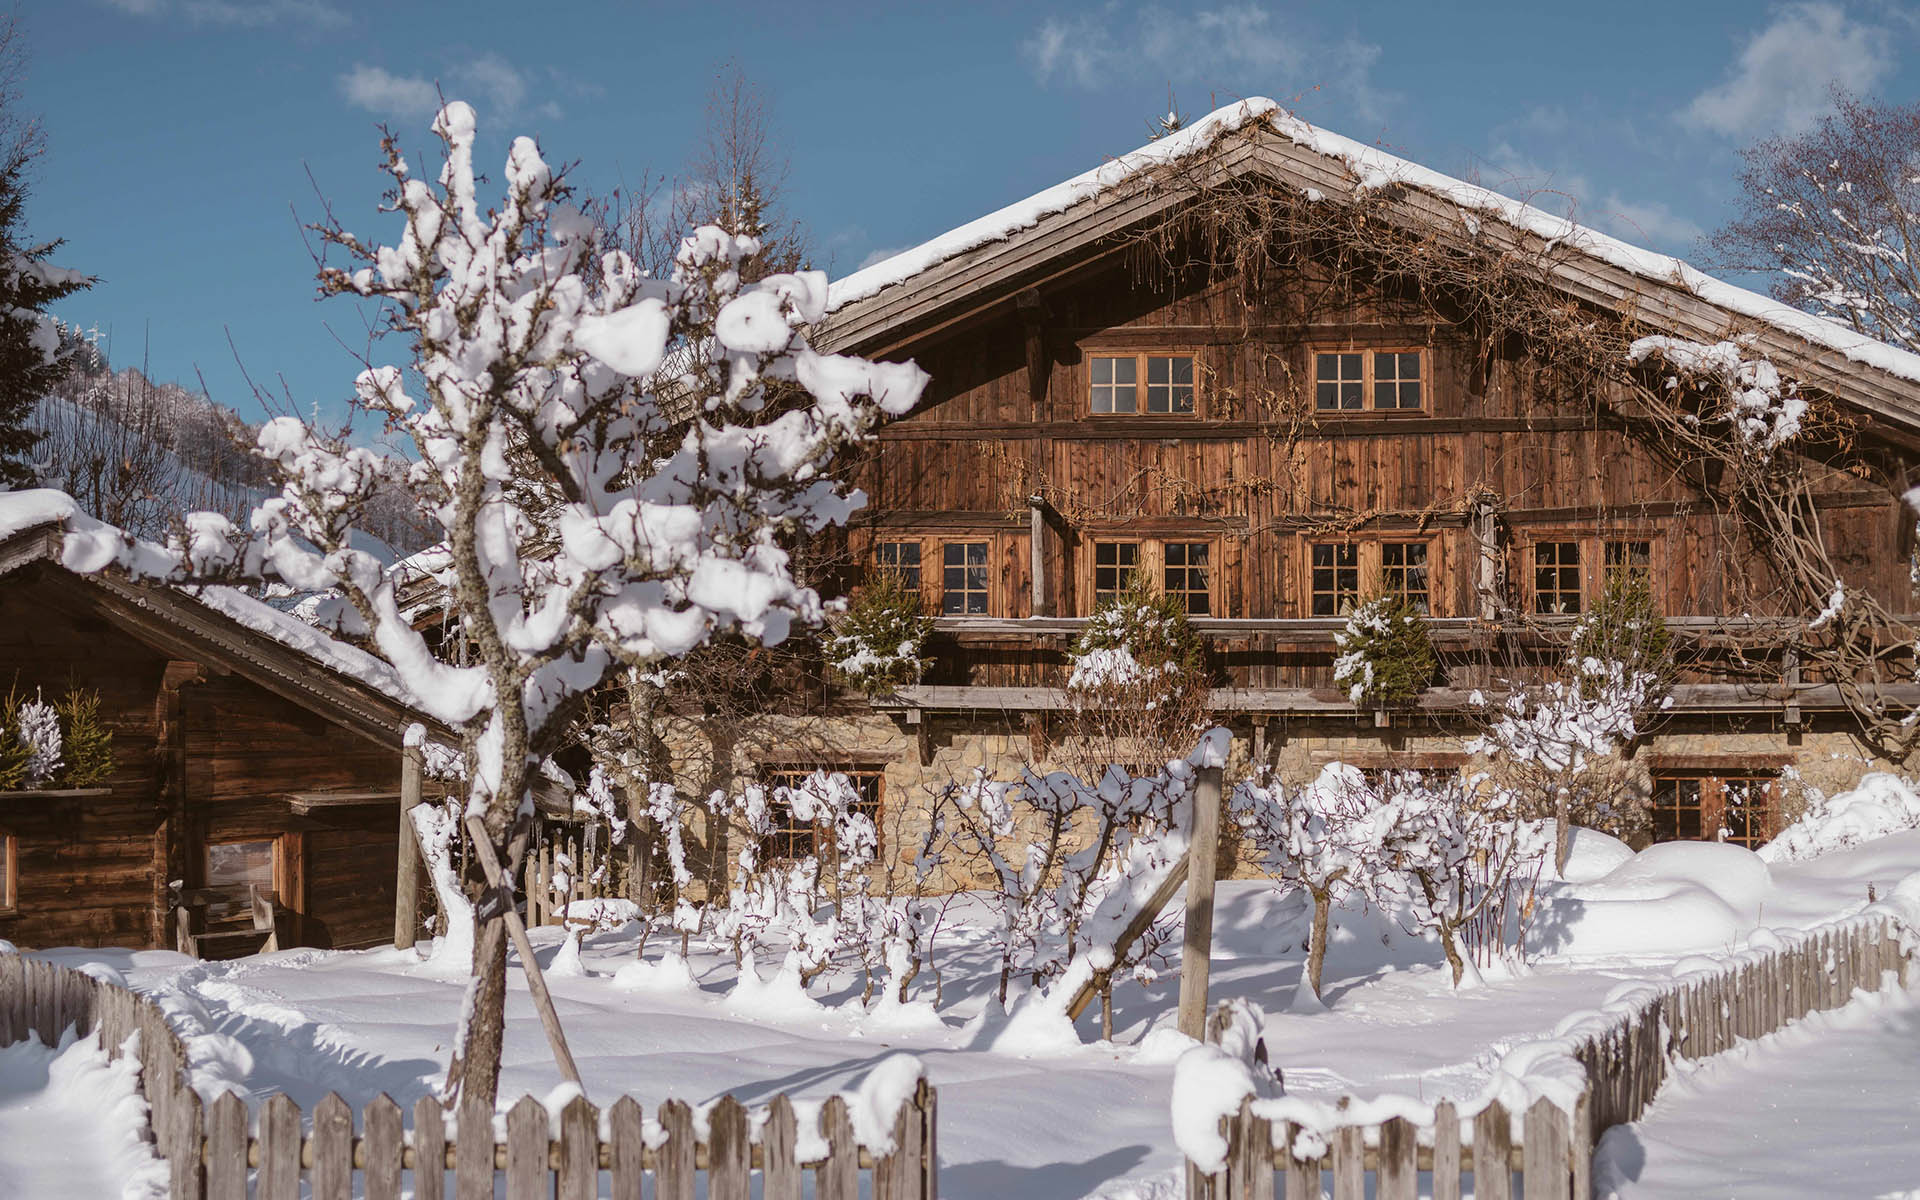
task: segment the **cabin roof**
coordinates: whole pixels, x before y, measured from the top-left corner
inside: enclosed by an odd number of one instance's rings
[[[1254,98],[1218,109],[1193,125],[836,281],[829,287],[829,318],[816,341],[825,348],[883,354],[963,314],[977,313],[1057,274],[1060,260],[1192,197],[1192,190],[1154,187],[1152,168],[1214,151],[1220,179],[1256,173],[1320,199],[1383,191],[1396,214],[1473,240],[1545,252],[1554,282],[1579,298],[1624,313],[1676,336],[1710,342],[1743,333],[1764,354],[1798,378],[1912,432],[1920,432],[1920,356],[1768,297],[1709,276],[1681,259],[1638,247],[1568,219],[1302,121],[1267,98]]]
[[[440,741],[452,736],[420,712],[401,678],[390,665],[236,589],[220,586],[190,587],[136,582],[114,575],[78,571],[70,564],[66,536],[74,522],[85,522],[93,534],[112,529],[84,517],[73,500],[61,492],[40,489],[0,495],[0,577],[42,562],[89,591],[87,596],[106,615],[141,639],[237,675],[373,740],[398,745],[409,724],[424,723]]]

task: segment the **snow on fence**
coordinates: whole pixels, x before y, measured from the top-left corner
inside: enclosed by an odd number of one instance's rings
[[[461,1109],[452,1129],[437,1098],[419,1098],[408,1130],[401,1107],[383,1094],[356,1112],[331,1092],[314,1106],[310,1128],[297,1105],[285,1094],[270,1097],[255,1116],[241,1097],[229,1091],[207,1106],[187,1080],[188,1053],[153,1001],[75,970],[13,954],[0,954],[0,1046],[34,1036],[54,1046],[69,1025],[80,1037],[97,1030],[110,1057],[136,1053],[156,1152],[168,1162],[174,1200],[247,1200],[250,1180],[256,1200],[297,1200],[304,1192],[314,1200],[400,1200],[491,1200],[503,1175],[508,1199],[540,1197],[640,1199],[644,1193],[659,1200],[750,1200],[800,1200],[805,1193],[817,1200],[936,1200],[936,1091],[920,1077],[896,1104],[886,1082],[850,1097],[835,1095],[816,1105],[776,1096],[769,1106],[751,1111],[729,1095],[697,1111],[682,1101],[665,1102],[649,1122],[637,1101],[624,1096],[603,1113],[577,1094],[555,1113],[535,1097],[524,1097],[504,1115],[505,1140],[498,1139],[492,1106],[480,1103]],[[895,1113],[890,1127],[856,1129],[856,1123],[882,1124],[886,1110]],[[481,1138],[460,1136],[461,1129],[485,1131]]]
[[[1817,929],[1767,951],[1742,953],[1730,966],[1683,975],[1676,987],[1634,987],[1599,1011],[1564,1023],[1562,1035],[1518,1047],[1503,1060],[1501,1074],[1478,1101],[1430,1105],[1405,1097],[1349,1099],[1326,1105],[1293,1097],[1222,1099],[1216,1141],[1184,1136],[1188,1200],[1319,1200],[1328,1173],[1334,1200],[1460,1199],[1469,1175],[1475,1200],[1588,1200],[1594,1149],[1606,1129],[1638,1120],[1666,1080],[1671,1058],[1703,1059],[1779,1029],[1813,1011],[1838,1008],[1860,990],[1903,985],[1914,937],[1895,916],[1872,913]],[[1222,1052],[1212,1047],[1194,1051],[1194,1094],[1218,1078]],[[1175,1082],[1176,1123],[1183,1089]]]

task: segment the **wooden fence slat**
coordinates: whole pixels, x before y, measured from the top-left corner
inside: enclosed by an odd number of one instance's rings
[[[466,1094],[463,1090],[457,1111],[458,1119],[454,1142],[455,1151],[454,1188],[456,1200],[493,1200],[495,1192],[495,1136],[493,1130],[493,1105],[478,1093]],[[542,1110],[542,1135],[544,1148],[544,1110]]]
[[[247,1200],[249,1134],[247,1105],[237,1093],[226,1092],[216,1099],[206,1120],[206,1200]]]
[[[446,1147],[444,1109],[436,1097],[428,1095],[417,1098],[413,1111],[412,1147],[414,1152],[413,1187],[415,1200],[445,1200],[446,1186]]]
[[[1414,1125],[1402,1118],[1392,1118],[1380,1125],[1376,1192],[1376,1200],[1415,1200],[1418,1194],[1417,1141]]]
[[[353,1178],[352,1147],[354,1128],[352,1112],[341,1097],[331,1091],[316,1104],[312,1117],[311,1162],[311,1200],[351,1200]]]
[[[1545,1098],[1540,1098],[1528,1108],[1524,1117],[1523,1136],[1523,1189],[1525,1200],[1570,1200],[1567,1144],[1569,1139],[1567,1114]]]
[[[1511,1133],[1508,1115],[1503,1106],[1494,1101],[1475,1117],[1473,1149],[1474,1193],[1475,1200],[1512,1200],[1510,1161]]]
[[[1303,1134],[1302,1128],[1293,1122],[1286,1125],[1286,1200],[1321,1200],[1320,1177],[1321,1173],[1318,1159],[1304,1160],[1297,1156],[1294,1151]]]
[[[858,1149],[846,1103],[842,1097],[835,1095],[828,1098],[821,1110],[821,1131],[828,1144],[827,1158],[816,1170],[815,1200],[859,1200],[859,1178]]]
[[[937,1089],[924,1078],[919,1082],[916,1092],[921,1113],[923,1171],[922,1200],[938,1200],[938,1148]]]
[[[903,1102],[896,1116],[893,1129],[894,1151],[876,1164],[874,1193],[876,1200],[917,1200],[920,1184],[920,1125],[919,1114],[910,1098]]]
[[[610,1143],[611,1200],[642,1200],[643,1188],[644,1121],[641,1106],[630,1096],[621,1096],[610,1109],[608,1119]],[[769,1190],[767,1200],[774,1200],[773,1193]],[[799,1200],[797,1193],[791,1200]]]
[[[548,1160],[549,1140],[549,1121],[546,1109],[531,1096],[523,1096],[507,1113],[506,1200],[547,1200],[553,1195],[552,1178]],[[464,1148],[468,1135],[463,1123],[457,1143]]]
[[[1356,1126],[1344,1126],[1335,1131],[1333,1139],[1333,1200],[1365,1200],[1364,1130]]]
[[[298,1200],[300,1188],[301,1116],[299,1107],[283,1092],[269,1098],[259,1118],[260,1150],[256,1195],[259,1200]]]
[[[751,1176],[747,1113],[734,1097],[726,1094],[715,1104],[709,1114],[708,1200],[750,1200]],[[892,1200],[876,1186],[875,1200]],[[886,1172],[876,1170],[876,1182]]]
[[[577,1096],[562,1109],[561,1120],[559,1171],[555,1192],[556,1200],[595,1200],[598,1194],[598,1113],[584,1096]]]
[[[659,1121],[665,1133],[665,1140],[656,1153],[655,1200],[693,1200],[695,1179],[695,1145],[690,1107],[683,1101],[666,1101],[659,1110]]]
[[[366,1200],[400,1200],[402,1192],[404,1124],[401,1110],[395,1101],[383,1091],[365,1106],[362,1115],[363,1137],[364,1189]]]
[[[203,1127],[203,1106],[198,1094],[188,1089],[175,1107],[174,1122],[163,1141],[165,1157],[168,1161],[171,1195],[196,1200],[203,1194],[204,1170],[202,1161]]]
[[[16,1032],[25,1013],[24,989],[21,982],[22,959],[16,954],[0,954],[0,1045],[11,1045],[20,1040]]]
[[[1461,1151],[1460,1124],[1456,1107],[1451,1101],[1443,1101],[1435,1106],[1435,1123],[1431,1185],[1433,1200],[1461,1200]]]
[[[1235,1200],[1275,1200],[1275,1170],[1270,1121],[1255,1114],[1250,1096],[1244,1098],[1234,1123],[1229,1150],[1229,1194]]]
[[[763,1152],[763,1200],[801,1200],[803,1192],[803,1174],[796,1159],[797,1124],[790,1100],[782,1093],[771,1101],[768,1120],[762,1132]]]
[[[1591,1200],[1592,1155],[1597,1140],[1591,1105],[1591,1082],[1587,1090],[1582,1092],[1577,1101],[1571,1125],[1569,1156],[1572,1200]]]

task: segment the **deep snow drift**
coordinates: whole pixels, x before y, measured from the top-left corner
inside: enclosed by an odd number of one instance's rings
[[[53,1197],[95,1200],[164,1196],[167,1183],[166,1167],[138,1135],[147,1107],[137,1091],[137,1062],[130,1055],[110,1063],[95,1034],[75,1042],[70,1030],[57,1049],[33,1039],[0,1048],[0,1197]]]
[[[730,1091],[749,1103],[783,1092],[814,1099],[847,1087],[898,1050],[918,1055],[939,1090],[943,1195],[1031,1200],[1176,1195],[1180,1159],[1169,1118],[1173,1062],[1190,1044],[1172,1029],[1178,970],[1116,990],[1115,1043],[1100,1043],[1092,1014],[1078,1024],[1078,1041],[1025,1036],[1015,1042],[991,997],[997,965],[984,909],[973,910],[939,952],[942,1005],[930,1008],[931,978],[923,976],[915,1004],[859,1011],[857,976],[829,973],[802,997],[763,960],[763,982],[739,989],[730,953],[697,940],[685,971],[662,964],[656,936],[645,969],[633,969],[633,928],[587,937],[575,973],[551,981],[590,1098],[601,1104],[628,1092],[650,1107],[672,1097],[701,1102]],[[1437,949],[1368,911],[1338,912],[1327,963],[1326,1012],[1287,1012],[1302,967],[1306,906],[1258,881],[1221,885],[1211,994],[1250,997],[1270,1010],[1264,1038],[1291,1095],[1312,1099],[1400,1094],[1432,1099],[1473,1095],[1516,1045],[1551,1035],[1569,1015],[1599,1007],[1617,987],[1666,980],[1684,957],[1737,949],[1765,929],[1802,927],[1864,908],[1870,882],[1883,898],[1920,866],[1920,833],[1906,832],[1801,862],[1769,865],[1737,847],[1674,845],[1636,856],[1602,835],[1581,835],[1567,883],[1547,883],[1530,965],[1492,970],[1478,987],[1451,989]],[[297,951],[214,965],[163,953],[61,952],[49,957],[106,957],[159,999],[187,1038],[204,1093],[235,1086],[256,1100],[282,1090],[307,1109],[331,1089],[358,1105],[384,1090],[405,1105],[434,1088],[445,1067],[465,968],[385,949],[358,953]],[[545,1095],[559,1082],[518,973],[512,975],[502,1096]],[[543,964],[563,953],[559,929],[534,931]]]

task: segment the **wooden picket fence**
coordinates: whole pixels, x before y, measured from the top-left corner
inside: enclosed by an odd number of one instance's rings
[[[171,1197],[190,1200],[299,1200],[304,1178],[311,1200],[397,1200],[408,1191],[419,1200],[491,1200],[503,1175],[509,1200],[585,1200],[602,1195],[604,1177],[615,1200],[684,1200],[702,1193],[711,1200],[800,1200],[809,1189],[814,1200],[937,1200],[936,1091],[923,1080],[895,1116],[892,1153],[876,1157],[857,1144],[845,1099],[830,1096],[819,1109],[825,1156],[802,1159],[794,1105],[784,1094],[774,1098],[755,1143],[749,1110],[729,1095],[710,1107],[705,1139],[696,1136],[693,1109],[679,1100],[663,1103],[655,1115],[665,1139],[649,1146],[641,1105],[623,1096],[603,1114],[577,1096],[554,1119],[539,1101],[525,1096],[506,1114],[506,1141],[496,1141],[492,1107],[480,1101],[462,1108],[453,1131],[438,1100],[424,1096],[413,1106],[410,1130],[399,1105],[383,1094],[357,1114],[339,1095],[329,1094],[314,1106],[310,1126],[289,1096],[273,1095],[255,1115],[231,1092],[206,1107],[187,1080],[185,1049],[152,1001],[70,969],[16,955],[0,955],[0,1045],[38,1035],[51,1046],[70,1025],[83,1035],[98,1029],[114,1058],[129,1046],[139,1056],[141,1088],[151,1110],[148,1134],[169,1166]]]
[[[1638,1120],[1665,1082],[1671,1058],[1702,1059],[1777,1030],[1813,1011],[1836,1008],[1850,1000],[1855,989],[1879,990],[1888,972],[1904,981],[1908,962],[1899,927],[1884,917],[1869,917],[1811,933],[1791,945],[1658,995],[1628,1011],[1603,1032],[1582,1040],[1571,1052],[1586,1070],[1587,1086],[1571,1113],[1541,1098],[1521,1116],[1522,1138],[1514,1144],[1509,1112],[1496,1102],[1473,1116],[1471,1141],[1462,1146],[1462,1122],[1453,1103],[1438,1103],[1431,1127],[1396,1118],[1373,1126],[1344,1126],[1320,1136],[1287,1122],[1277,1132],[1249,1098],[1221,1124],[1228,1146],[1225,1170],[1210,1176],[1187,1162],[1187,1192],[1190,1200],[1317,1200],[1330,1173],[1333,1200],[1411,1200],[1424,1193],[1436,1200],[1459,1200],[1468,1172],[1476,1200],[1589,1200],[1593,1152],[1606,1129]],[[1295,1145],[1311,1147],[1305,1157],[1295,1158]]]

